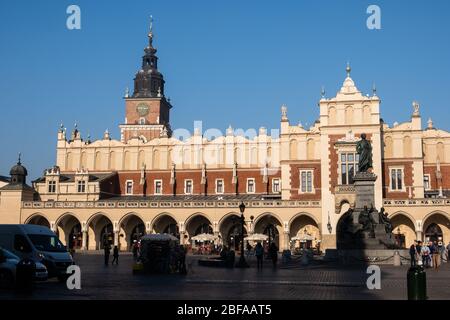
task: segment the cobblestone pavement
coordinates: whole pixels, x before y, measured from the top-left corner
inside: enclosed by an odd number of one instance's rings
[[[266,262],[262,271],[256,271],[255,262],[250,259],[251,269],[227,269],[202,267],[197,264],[198,257],[188,257],[189,271],[188,276],[172,275],[132,275],[132,257],[128,254],[121,254],[119,266],[103,266],[103,256],[92,254],[78,254],[75,261],[81,267],[81,290],[68,290],[65,284],[53,279],[36,285],[34,292],[30,295],[20,295],[10,291],[0,290],[0,299],[171,299],[284,299],[406,299],[406,274],[409,266],[394,267],[390,266],[381,266],[381,290],[369,290],[366,286],[367,275],[365,267],[346,267],[327,264],[319,264],[303,267],[295,261],[287,266],[280,263],[279,268],[273,269],[269,261]],[[430,299],[450,299],[450,263],[444,263],[438,271],[427,269],[428,295]]]

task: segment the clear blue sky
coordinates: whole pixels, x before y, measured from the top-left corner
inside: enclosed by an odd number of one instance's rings
[[[154,15],[155,42],[160,60],[159,66],[166,79],[166,93],[172,100],[171,124],[173,128],[192,128],[194,120],[203,120],[205,128],[218,128],[224,131],[230,123],[236,128],[279,128],[280,104],[287,103],[289,120],[293,123],[311,124],[318,116],[317,102],[320,97],[321,85],[325,86],[328,97],[335,95],[344,80],[346,61],[352,62],[352,76],[360,90],[369,94],[375,81],[382,103],[382,116],[387,123],[407,121],[412,113],[411,101],[419,100],[424,124],[430,115],[438,128],[450,130],[447,97],[450,87],[450,1],[392,1],[336,0],[332,1],[190,0],[144,0],[140,1],[72,0],[11,1],[1,0],[0,5],[0,102],[1,114],[0,137],[0,174],[7,175],[20,150],[32,178],[38,177],[44,169],[54,165],[57,128],[62,120],[70,133],[76,121],[84,139],[89,132],[94,140],[100,137],[107,127],[115,138],[119,138],[118,126],[124,120],[124,104],[122,97],[126,86],[132,88],[134,75],[140,65],[147,34],[149,15]],[[66,9],[71,4],[80,5],[82,12],[82,31],[69,31],[66,27]],[[382,30],[367,30],[366,25],[366,10],[369,4],[378,4],[382,11]]]

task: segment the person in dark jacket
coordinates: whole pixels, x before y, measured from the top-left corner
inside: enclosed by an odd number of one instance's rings
[[[110,249],[110,247],[109,243],[105,243],[104,248],[104,261],[105,265],[108,265],[109,263]]]
[[[115,262],[117,266],[118,265],[119,251],[118,246],[114,246],[113,253],[113,255],[112,266]]]
[[[276,269],[278,257],[278,249],[276,245],[272,242],[269,248],[269,255],[272,261],[274,269],[275,267]]]
[[[263,268],[263,261],[264,249],[260,242],[258,242],[255,248],[255,255],[257,259],[257,268],[258,270]]]
[[[417,266],[416,265],[416,254],[417,256],[416,242],[414,242],[410,247],[409,251],[411,263],[411,267]]]

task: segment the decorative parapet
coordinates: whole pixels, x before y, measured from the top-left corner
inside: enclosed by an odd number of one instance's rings
[[[132,201],[118,200],[110,201],[107,200],[103,201],[86,201],[82,202],[66,201],[50,201],[46,202],[40,201],[26,201],[22,202],[22,208],[27,209],[54,208],[128,208],[238,208],[241,202],[236,200],[237,201],[142,201],[136,200]],[[244,201],[246,207],[253,208],[267,208],[271,207],[275,208],[286,207],[294,207],[303,208],[307,207],[312,208],[321,208],[321,201],[302,201],[266,200],[256,201],[252,200],[250,201]]]
[[[430,199],[415,199],[393,200],[387,199],[383,200],[383,206],[389,207],[390,206],[394,206],[392,207],[399,206],[450,206],[450,199],[434,199],[428,198]]]

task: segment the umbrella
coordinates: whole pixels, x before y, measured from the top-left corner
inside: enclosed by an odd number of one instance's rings
[[[244,238],[245,241],[264,241],[268,239],[268,236],[264,234],[260,234],[256,233]]]
[[[215,235],[203,233],[195,236],[191,238],[191,240],[196,241],[202,242],[209,241],[213,241],[218,238]]]

